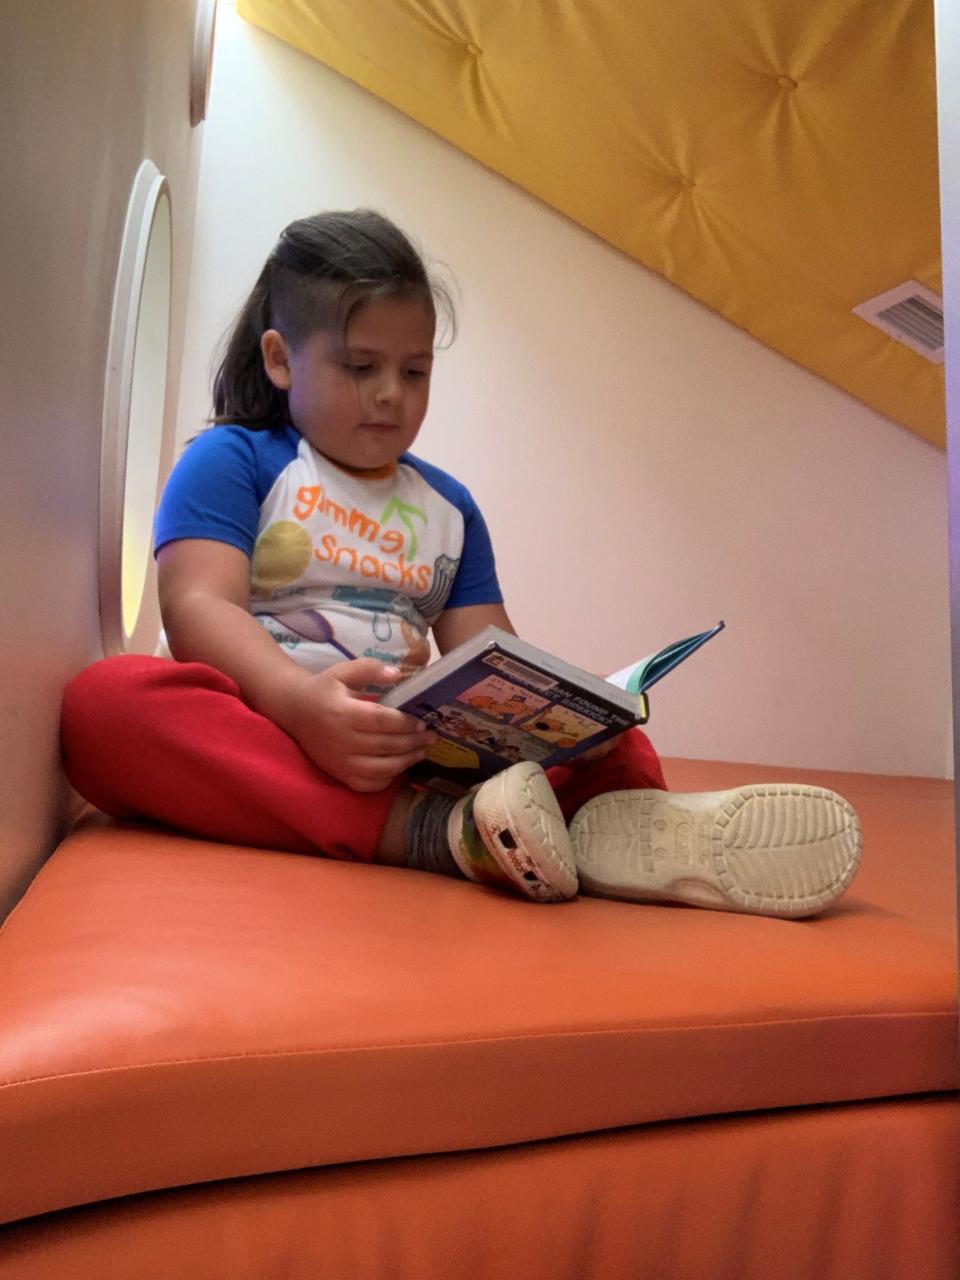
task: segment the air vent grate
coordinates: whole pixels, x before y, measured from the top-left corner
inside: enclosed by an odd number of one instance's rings
[[[914,281],[910,281],[873,298],[853,309],[854,313],[892,337],[935,363],[942,363],[944,358],[944,332],[942,299],[933,291]]]

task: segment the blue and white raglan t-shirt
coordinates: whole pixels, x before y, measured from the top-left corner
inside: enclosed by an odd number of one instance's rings
[[[351,657],[373,657],[409,672],[426,664],[430,656],[428,629],[446,608],[502,602],[490,539],[483,517],[467,489],[447,473],[408,454],[376,472],[352,472],[326,459],[291,426],[281,431],[251,430],[235,426],[215,426],[197,437],[182,454],[166,485],[155,520],[154,551],[177,539],[209,539],[235,546],[251,558],[251,612],[295,661],[315,672]]]

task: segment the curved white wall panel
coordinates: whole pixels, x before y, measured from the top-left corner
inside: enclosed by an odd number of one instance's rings
[[[144,160],[135,177],[127,211],[115,289],[108,351],[101,447],[100,544],[100,616],[104,653],[113,654],[125,650],[137,624],[149,565],[152,517],[157,492],[164,427],[169,344],[172,258],[171,211],[168,182],[150,160]]]
[[[3,713],[0,717],[0,918],[16,899],[77,808],[60,767],[59,712],[64,685],[79,669],[122,646],[133,628],[131,603],[124,633],[121,538],[137,577],[147,568],[140,615],[127,648],[152,651],[160,627],[153,566],[143,555],[145,524],[137,535],[118,514],[125,507],[146,522],[156,489],[156,473],[171,466],[192,239],[201,130],[192,127],[190,86],[198,11],[207,0],[105,0],[73,7],[67,22],[63,4],[39,0],[4,12],[6,83],[0,212],[4,297],[11,318],[0,347],[0,382],[4,389],[4,461],[0,473],[0,582],[7,607],[0,616]],[[155,226],[156,245],[172,241],[172,263],[150,252],[149,224],[142,229],[143,299],[168,299],[169,321],[155,304],[137,310],[137,289],[117,290],[117,273],[134,180],[148,155],[156,168],[137,190],[145,197],[162,173],[171,193]],[[104,636],[100,612],[102,489],[112,507],[113,639]],[[112,488],[102,485],[105,367],[125,365],[128,385],[106,416],[114,425]],[[121,294],[141,320],[132,363],[112,324]],[[151,402],[153,425],[138,433],[142,402]],[[129,393],[132,435],[126,444],[126,412],[119,403]],[[167,406],[164,434],[156,434],[164,399]]]

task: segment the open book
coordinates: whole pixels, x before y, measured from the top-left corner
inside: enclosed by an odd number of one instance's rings
[[[424,720],[440,737],[426,759],[411,771],[411,780],[451,794],[461,794],[476,783],[521,760],[535,760],[545,768],[564,762],[649,719],[648,689],[725,627],[721,620],[714,628],[677,642],[604,679],[568,663],[496,627],[489,627],[389,691],[380,701]]]

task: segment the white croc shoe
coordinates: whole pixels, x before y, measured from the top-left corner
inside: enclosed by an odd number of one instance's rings
[[[780,783],[745,786],[722,792],[678,794],[655,790],[613,792],[591,799],[574,817],[570,832],[582,893],[635,901],[669,901],[716,909],[787,918],[810,916],[824,910],[845,891],[857,870],[862,846],[859,818],[848,802],[832,791],[802,784]]]
[[[448,823],[448,840],[455,860],[466,878],[507,889],[538,902],[556,902],[571,899],[577,894],[578,879],[568,830],[553,792],[540,765],[524,761],[496,774],[454,807]]]

